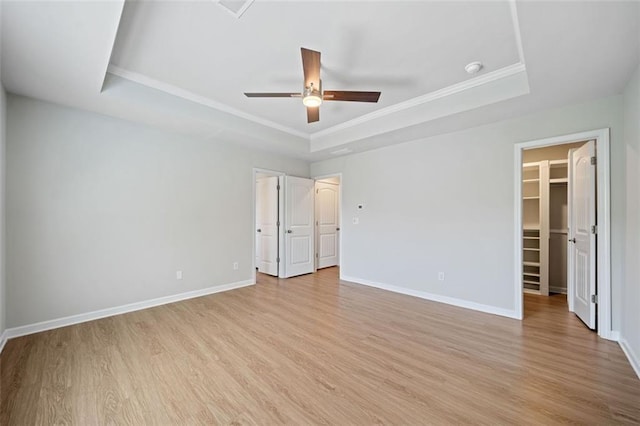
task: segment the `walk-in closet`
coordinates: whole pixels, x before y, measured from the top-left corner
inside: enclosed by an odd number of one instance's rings
[[[585,142],[574,143],[533,149],[523,151],[522,177],[523,245],[523,288],[525,292],[548,296],[551,293],[567,293],[567,263],[569,194],[570,184],[569,161],[570,150],[578,148]]]

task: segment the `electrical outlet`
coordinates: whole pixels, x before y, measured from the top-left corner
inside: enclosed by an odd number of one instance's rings
[[[239,264],[238,262],[234,262],[233,265],[233,270],[238,270],[239,268]]]
[[[181,270],[177,270],[179,271],[176,271],[176,279],[178,280],[182,280],[183,276],[183,274]]]
[[[445,273],[443,272],[439,272],[438,275],[438,280],[440,281],[444,281],[445,279]]]

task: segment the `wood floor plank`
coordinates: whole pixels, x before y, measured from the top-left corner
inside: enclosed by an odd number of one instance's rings
[[[339,281],[337,268],[329,268],[314,274],[283,280],[258,274],[258,285],[9,340],[0,358],[0,425],[62,424],[452,424],[640,424],[640,382],[617,344],[599,338],[566,309],[565,297],[525,295],[525,318],[522,322]]]

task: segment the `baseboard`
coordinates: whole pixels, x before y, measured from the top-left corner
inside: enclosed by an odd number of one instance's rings
[[[549,286],[549,292],[554,293],[563,294],[567,294],[567,289],[564,287]]]
[[[341,275],[340,279],[345,281],[377,288],[393,292],[433,301],[473,310],[511,318],[519,319],[515,310],[510,310],[460,299],[425,292],[377,282],[367,280],[355,277]]]
[[[640,357],[633,350],[628,343],[624,337],[620,337],[618,341],[619,344],[629,361],[631,365],[640,380]]]
[[[6,329],[0,336],[0,355],[8,339],[8,334]]]
[[[36,333],[44,331],[76,324],[131,312],[185,300],[231,290],[255,284],[253,279],[228,284],[215,286],[178,294],[129,304],[66,317],[8,329],[3,333],[4,341],[8,339]]]

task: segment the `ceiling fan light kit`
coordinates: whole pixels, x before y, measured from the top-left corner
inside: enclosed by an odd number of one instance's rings
[[[377,103],[381,93],[377,92],[353,91],[322,91],[320,75],[320,52],[315,51],[301,47],[304,77],[304,88],[302,93],[249,93],[245,92],[245,96],[252,98],[301,97],[303,105],[307,108],[307,121],[310,123],[319,121],[319,107],[323,101],[333,101],[364,102]]]
[[[322,102],[322,94],[320,90],[315,90],[312,84],[304,90],[302,98],[302,103],[307,107],[319,107]]]

